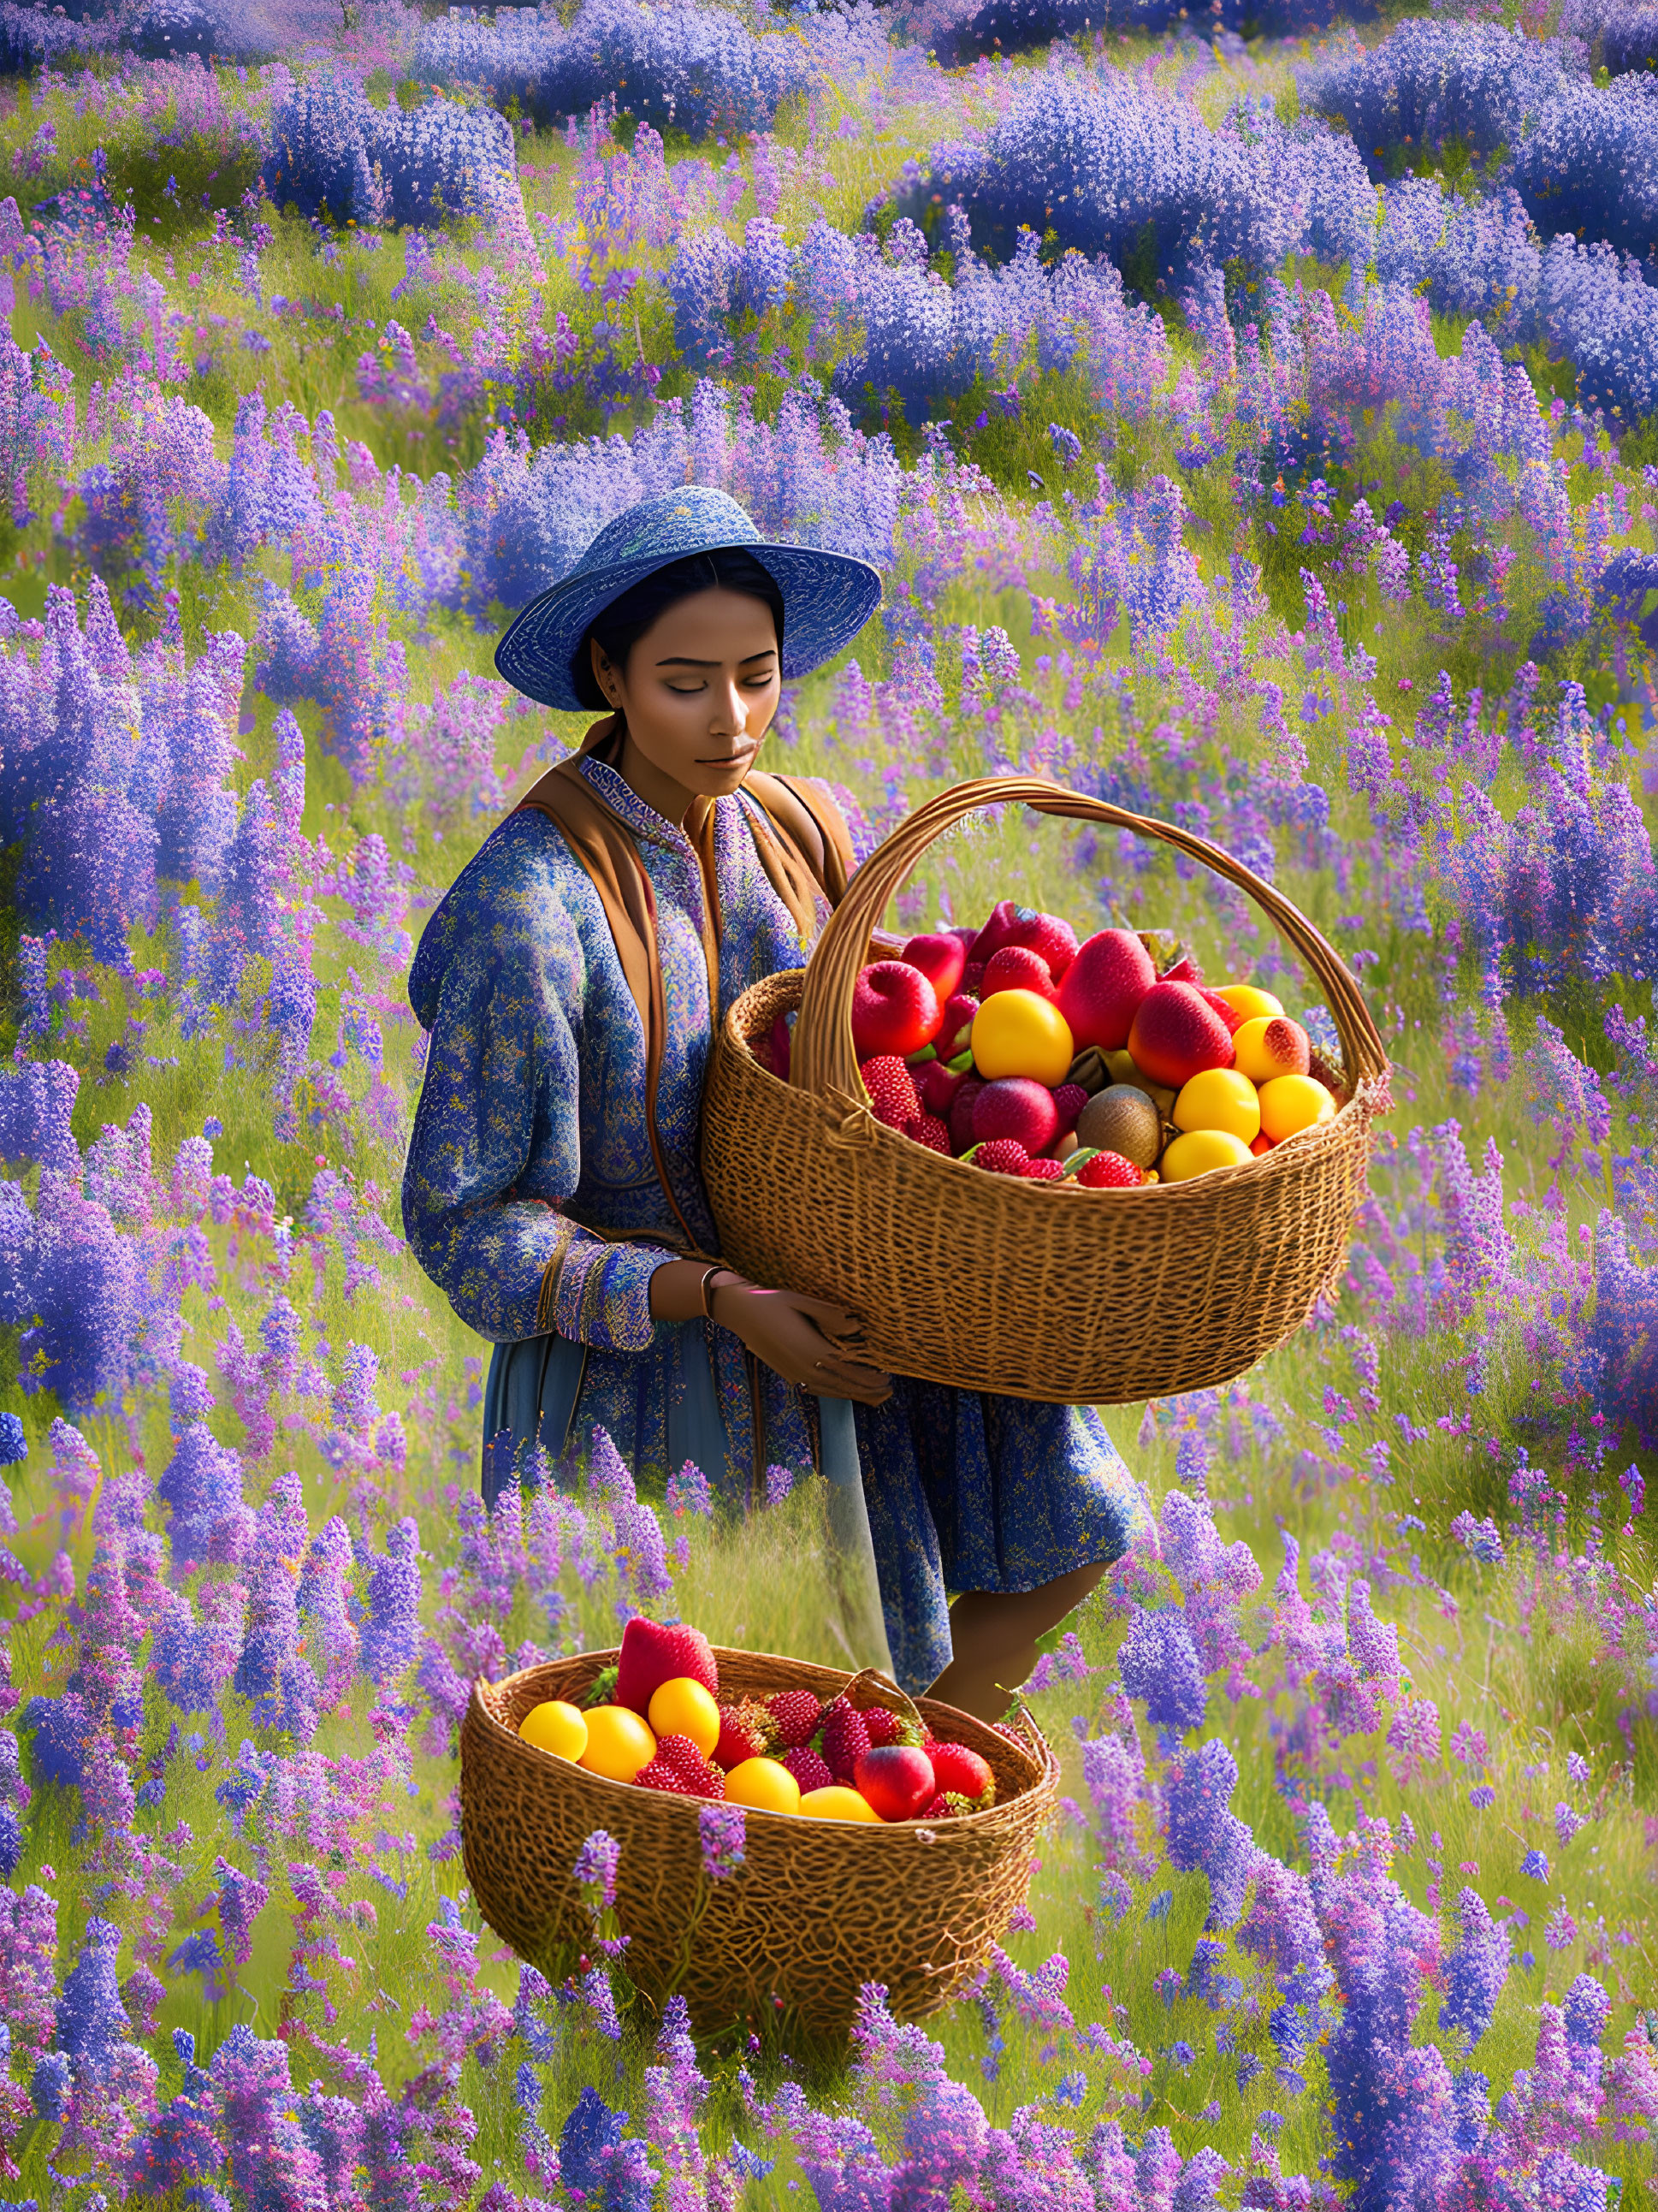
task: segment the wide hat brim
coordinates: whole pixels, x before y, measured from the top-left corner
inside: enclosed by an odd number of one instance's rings
[[[766,568],[776,582],[785,606],[781,675],[789,681],[804,676],[835,657],[865,625],[881,601],[882,579],[877,568],[853,556],[758,539],[727,538],[699,545],[642,554],[602,568],[576,570],[538,596],[519,614],[497,646],[494,664],[501,678],[545,707],[575,712],[591,711],[574,690],[570,665],[594,619],[614,600],[648,575],[692,552],[732,550],[747,552]]]

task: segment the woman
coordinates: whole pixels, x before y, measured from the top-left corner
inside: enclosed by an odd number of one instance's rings
[[[502,676],[546,706],[603,711],[577,756],[552,769],[484,842],[428,922],[410,975],[410,1000],[431,1042],[402,1190],[405,1233],[466,1323],[495,1343],[484,1402],[485,1498],[533,1443],[567,1474],[599,1424],[635,1469],[673,1470],[693,1458],[724,1499],[746,1499],[767,1461],[825,1473],[846,1584],[841,1604],[859,1657],[983,1718],[999,1718],[1034,1662],[1037,1638],[1072,1610],[1125,1548],[1145,1506],[1094,1413],[890,1378],[864,1358],[859,1316],[723,1267],[697,1163],[701,1095],[714,1024],[751,981],[804,961],[855,861],[847,826],[826,783],[753,775],[781,684],[834,657],[875,611],[881,582],[862,562],[762,541],[750,516],[721,492],[689,487],[639,504],[599,532],[576,569],[518,617],[495,655]],[[858,1620],[859,1558],[878,1588],[878,1618]]]

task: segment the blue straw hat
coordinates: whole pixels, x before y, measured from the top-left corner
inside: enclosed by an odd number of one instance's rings
[[[744,548],[768,570],[779,586],[786,616],[780,671],[786,678],[799,678],[829,659],[855,635],[880,603],[880,573],[860,559],[817,550],[764,541],[751,517],[731,496],[714,488],[690,485],[638,502],[611,521],[590,543],[575,568],[522,610],[501,640],[494,658],[498,672],[518,689],[547,707],[579,712],[584,707],[573,685],[570,665],[592,622],[613,601],[655,570],[690,555],[730,548]]]

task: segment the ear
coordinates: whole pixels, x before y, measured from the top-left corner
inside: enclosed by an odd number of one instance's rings
[[[596,638],[589,638],[589,646],[592,667],[595,680],[602,694],[612,708],[619,707],[620,702],[617,695],[617,682],[615,672]]]

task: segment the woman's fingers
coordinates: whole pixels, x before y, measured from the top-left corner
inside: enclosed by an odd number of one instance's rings
[[[835,1302],[790,1293],[789,1297],[798,1310],[815,1323],[824,1334],[838,1337],[860,1333],[864,1326],[863,1316],[854,1315]]]

